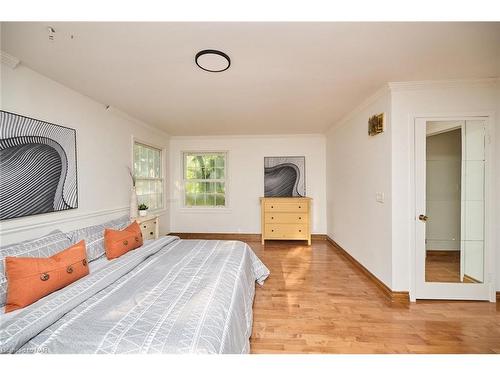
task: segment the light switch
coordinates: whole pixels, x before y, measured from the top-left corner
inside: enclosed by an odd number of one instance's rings
[[[377,192],[376,195],[376,201],[380,203],[384,203],[384,193],[380,192]]]

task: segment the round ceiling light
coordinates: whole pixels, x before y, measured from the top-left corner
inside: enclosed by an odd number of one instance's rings
[[[202,69],[209,72],[221,72],[226,70],[231,66],[231,61],[228,55],[222,52],[217,50],[208,49],[200,51],[196,54],[195,59],[196,64]]]

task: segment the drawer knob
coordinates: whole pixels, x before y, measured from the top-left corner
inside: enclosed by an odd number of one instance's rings
[[[299,221],[300,220],[303,218],[299,217]]]
[[[274,232],[274,230],[272,230],[270,231]]]
[[[150,232],[150,235],[153,235],[153,232]]]
[[[301,232],[301,230],[298,231]]]
[[[274,206],[271,206],[271,208],[274,208]]]
[[[298,207],[301,208],[301,206]]]
[[[274,219],[274,217],[271,217],[271,219]]]
[[[143,227],[144,228],[146,228],[145,224]]]

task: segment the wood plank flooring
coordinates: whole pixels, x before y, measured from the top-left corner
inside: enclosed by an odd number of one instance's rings
[[[500,304],[484,302],[456,302],[425,301],[407,304],[395,304],[390,302],[374,284],[336,249],[326,241],[313,241],[313,245],[309,247],[302,242],[268,241],[264,247],[258,242],[248,242],[271,271],[271,275],[263,287],[257,287],[254,305],[254,322],[251,343],[251,353],[500,353]]]

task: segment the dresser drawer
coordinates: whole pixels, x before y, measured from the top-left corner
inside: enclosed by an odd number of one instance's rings
[[[308,212],[308,202],[264,202],[264,211],[267,212]]]
[[[156,220],[149,220],[143,222],[139,224],[143,235],[143,239],[145,240],[150,239],[155,239],[156,237]]]
[[[308,213],[295,213],[273,212],[265,212],[264,217],[265,223],[280,223],[299,224],[308,222]]]
[[[267,224],[265,228],[265,237],[272,239],[307,239],[308,235],[307,224]]]

